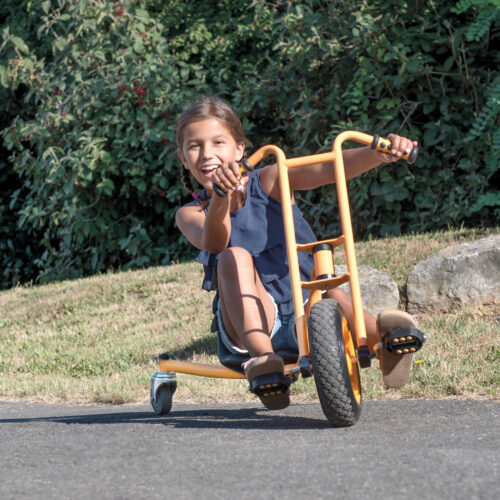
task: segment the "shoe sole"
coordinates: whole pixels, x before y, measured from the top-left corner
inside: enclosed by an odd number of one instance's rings
[[[390,388],[399,388],[405,385],[408,381],[411,374],[413,364],[414,356],[413,352],[402,354],[393,354],[384,349],[380,349],[380,367],[382,371],[384,384]],[[399,328],[412,327],[416,328],[416,322],[410,315],[403,311],[395,310],[393,311],[384,311],[380,313],[377,319],[377,328],[382,339],[389,331]]]
[[[289,379],[284,374],[284,363],[282,357],[275,355],[264,355],[250,361],[245,368],[245,372],[250,385],[250,390],[257,395],[266,408],[273,410],[285,409],[290,403],[290,392],[288,388],[290,383]]]

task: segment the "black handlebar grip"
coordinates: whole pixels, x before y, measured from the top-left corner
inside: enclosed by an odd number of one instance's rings
[[[225,198],[227,195],[217,184],[213,183],[213,189],[216,194],[221,197]]]
[[[244,156],[241,160],[242,167],[240,164],[240,168],[242,175],[244,175],[250,171],[254,170],[254,167],[250,165],[247,158],[245,157]]]
[[[372,143],[370,144],[371,149],[375,149],[382,152],[397,156],[392,153],[392,144],[390,140],[379,136],[378,134],[374,134]],[[415,162],[418,155],[418,146],[414,146],[411,152],[403,155],[399,158],[407,160],[411,164]]]
[[[412,164],[415,162],[418,155],[418,146],[414,146],[412,150],[409,155],[408,159],[408,163]]]

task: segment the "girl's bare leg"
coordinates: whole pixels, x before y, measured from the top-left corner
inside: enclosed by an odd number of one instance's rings
[[[352,330],[354,323],[354,319],[352,299],[344,291],[339,288],[334,288],[336,289],[330,290],[326,293],[326,297],[336,300],[346,313],[347,320]],[[369,351],[373,354],[373,348],[380,340],[379,336],[377,333],[376,318],[370,313],[364,309],[364,317]]]
[[[270,336],[275,320],[275,311],[274,306],[259,277],[250,254],[245,249],[238,247],[232,247],[223,251],[220,255],[217,269],[222,318],[226,332],[235,345],[248,350],[251,356],[257,356],[273,352]]]

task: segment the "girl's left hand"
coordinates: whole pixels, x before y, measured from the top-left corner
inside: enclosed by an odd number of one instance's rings
[[[385,162],[393,162],[397,161],[405,154],[409,154],[412,150],[414,146],[417,146],[417,141],[413,141],[407,138],[399,136],[395,134],[390,134],[386,137],[391,141],[393,154],[384,153],[379,151],[377,153],[381,159]]]
[[[239,166],[237,162],[229,162],[221,165],[217,168],[211,178],[212,182],[216,184],[225,192],[236,189],[239,184],[241,176]]]

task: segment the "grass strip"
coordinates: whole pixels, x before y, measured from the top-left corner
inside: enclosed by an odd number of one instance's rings
[[[138,271],[121,272],[41,286],[19,287],[0,292],[0,398],[4,400],[21,399],[48,402],[89,403],[148,402],[150,377],[157,369],[157,355],[167,350],[174,359],[217,364],[215,335],[210,333],[212,295],[201,290],[202,269],[198,263],[182,263]],[[361,372],[364,399],[425,398],[498,398],[500,349],[498,340],[500,304],[492,303],[460,310],[435,313],[419,317],[421,329],[428,334],[428,342],[418,356],[410,383],[397,392],[384,389],[377,361],[372,368]],[[359,242],[357,248],[358,262],[388,273],[403,291],[406,276],[416,263],[447,246],[477,239],[498,232],[498,228],[488,230],[464,229]],[[248,391],[246,381],[199,378],[180,374],[174,402],[248,401],[254,398]],[[312,401],[317,399],[313,379],[300,380],[292,386],[293,401]],[[341,251],[336,253],[336,263],[342,263],[343,256]]]

